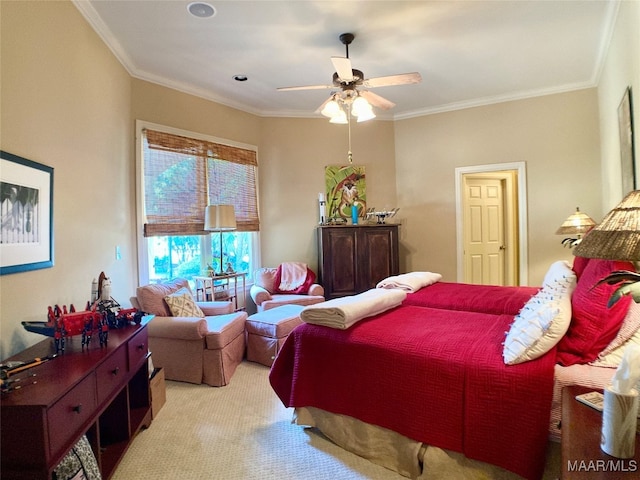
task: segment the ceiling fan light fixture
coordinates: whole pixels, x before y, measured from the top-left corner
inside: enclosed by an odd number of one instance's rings
[[[368,111],[364,111],[360,113],[357,117],[357,121],[358,123],[370,120],[376,118],[376,116],[371,107],[369,107]]]
[[[358,116],[362,113],[364,113],[371,110],[371,107],[367,100],[363,97],[358,95],[353,101],[351,107],[351,111],[353,115]]]
[[[332,118],[340,113],[342,109],[334,97],[334,98],[327,103],[322,110],[321,114],[327,117]]]
[[[330,123],[337,124],[347,124],[348,122],[347,116],[345,112],[341,107],[338,112],[330,119]]]

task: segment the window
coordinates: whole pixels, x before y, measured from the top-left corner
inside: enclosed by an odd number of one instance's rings
[[[230,266],[236,272],[252,273],[259,265],[258,231],[259,225],[257,198],[257,148],[202,135],[138,121],[137,125],[138,151],[138,188],[139,276],[140,284],[155,283],[179,277],[191,280],[193,276],[206,275],[211,268],[217,272]],[[237,229],[230,232],[210,232],[204,230],[204,208],[210,204],[234,205]],[[223,255],[221,266],[221,248]]]

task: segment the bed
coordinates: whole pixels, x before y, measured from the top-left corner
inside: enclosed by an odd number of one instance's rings
[[[613,270],[632,268],[628,263],[578,259],[572,268],[565,262],[561,273],[557,263],[551,266],[541,288],[469,285],[436,281],[405,294],[400,303],[356,322],[347,328],[331,328],[323,324],[303,323],[289,335],[270,372],[270,383],[285,406],[295,408],[298,424],[315,426],[340,445],[411,478],[417,478],[427,467],[428,448],[437,448],[532,480],[543,477],[548,438],[558,440],[561,386],[579,383],[600,388],[613,376],[614,362],[607,356],[613,351],[619,352],[640,324],[637,307],[630,308],[630,299],[625,299],[612,310],[605,307],[613,286],[592,289],[595,282]],[[508,365],[505,345],[522,318],[530,316],[552,318],[543,342],[537,341]],[[374,445],[388,445],[378,454],[367,438],[376,438]],[[349,437],[345,432],[358,432],[361,428],[368,433]],[[315,314],[322,313],[322,303],[315,306]],[[563,290],[554,282],[563,279]],[[549,331],[557,337],[549,339]]]

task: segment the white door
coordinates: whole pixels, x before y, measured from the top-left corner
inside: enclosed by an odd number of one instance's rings
[[[464,246],[464,276],[467,283],[499,285],[505,285],[505,219],[504,196],[505,189],[504,180],[497,178],[487,178],[472,176],[465,176],[463,186]]]

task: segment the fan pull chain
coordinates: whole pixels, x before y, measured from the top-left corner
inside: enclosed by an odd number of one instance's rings
[[[349,108],[347,108],[348,128],[348,158],[349,164],[352,164],[353,157],[351,149],[351,113]]]

